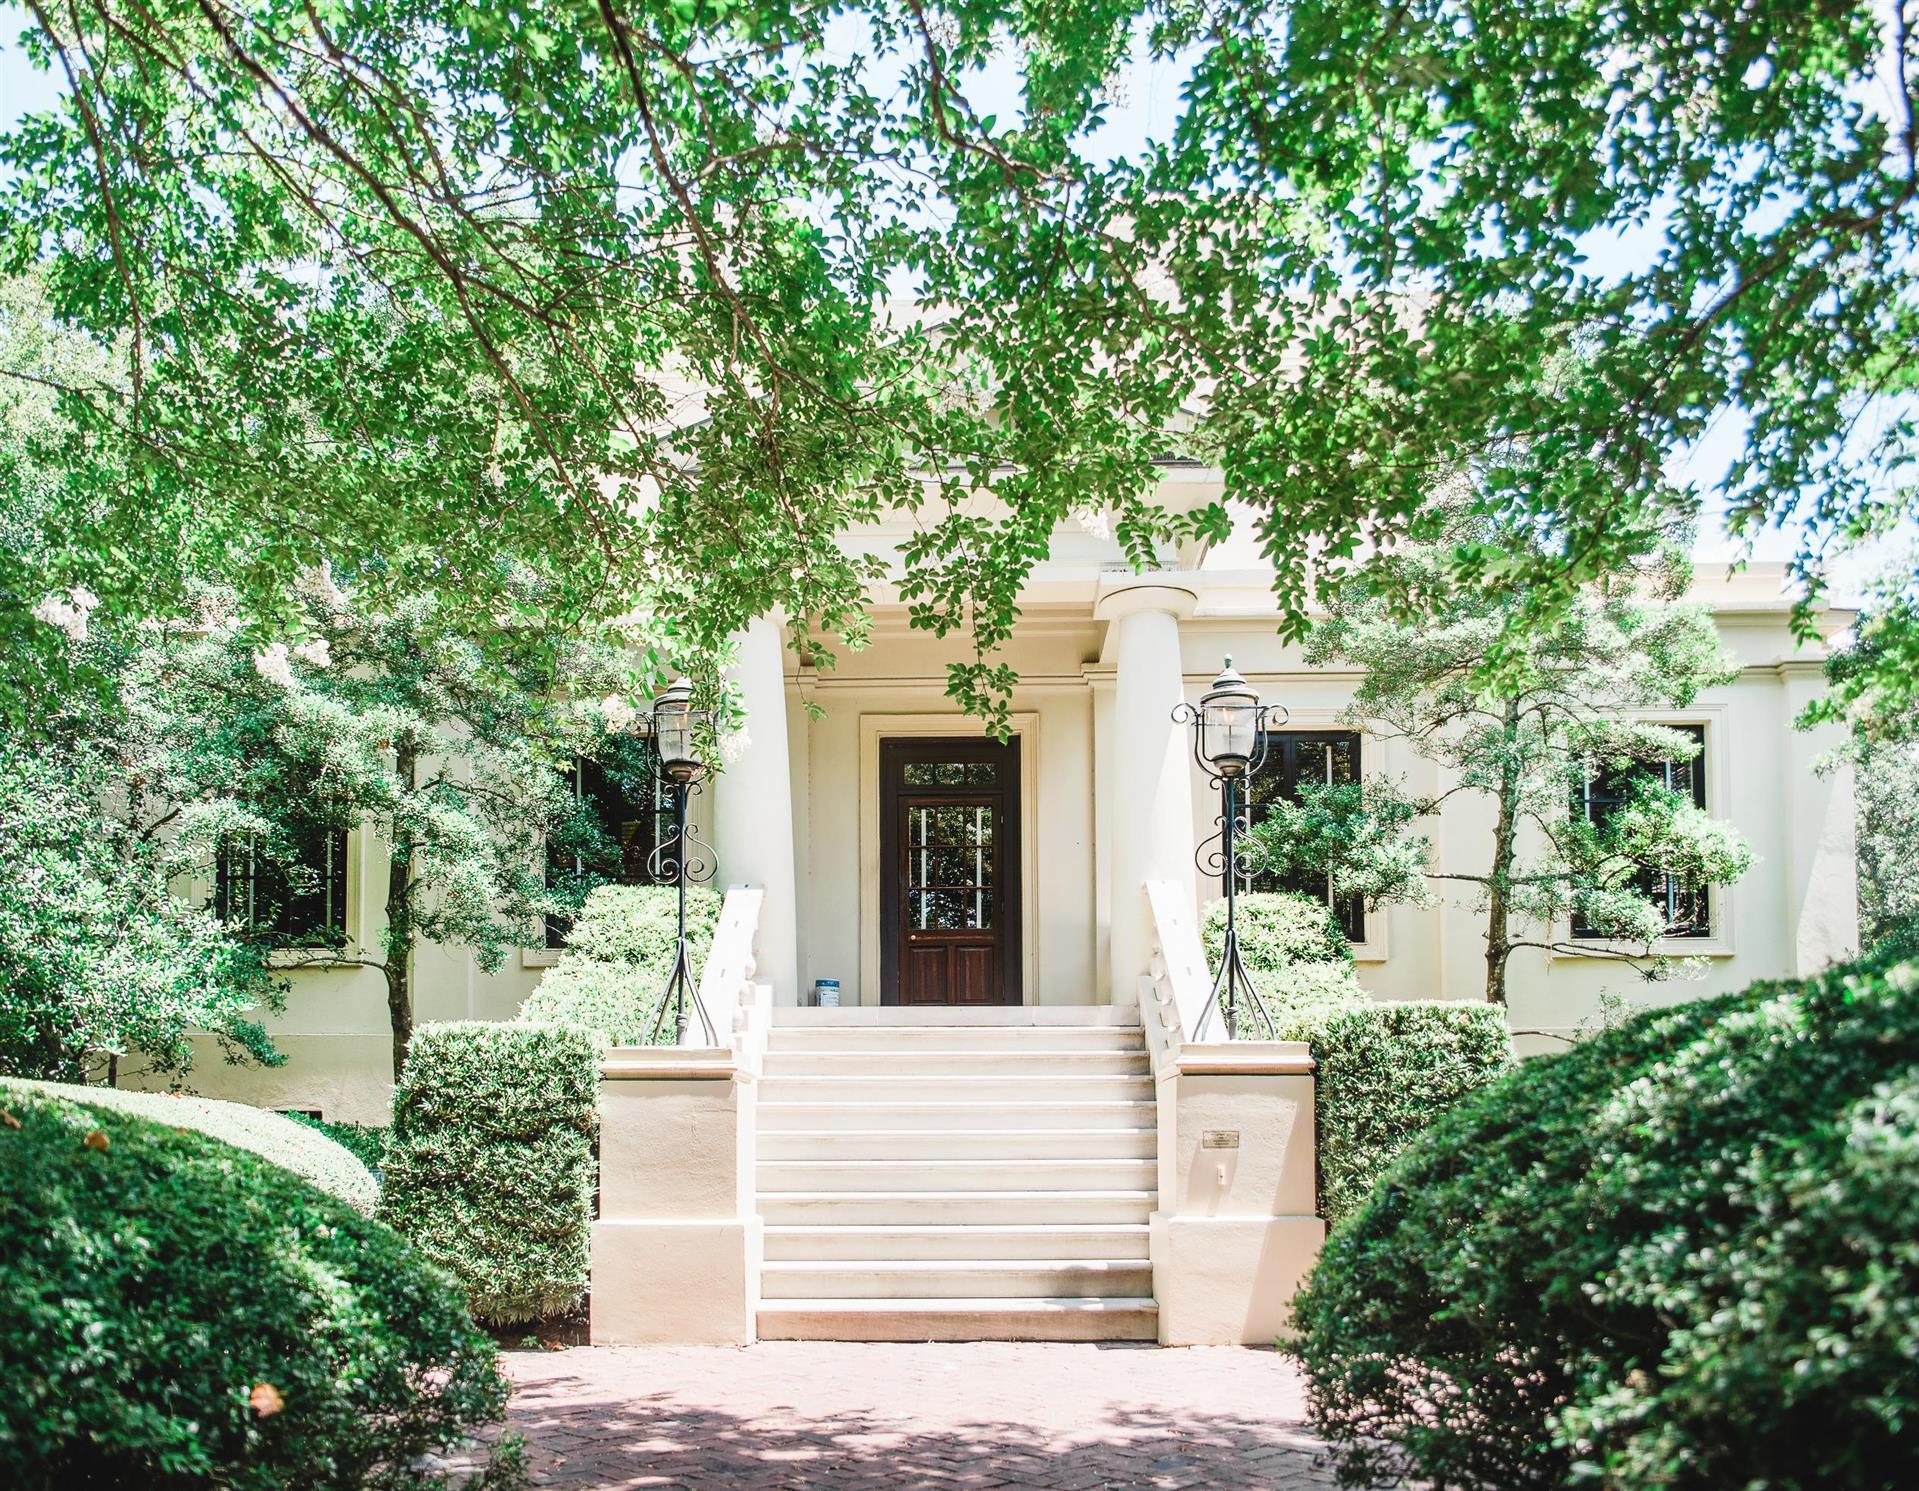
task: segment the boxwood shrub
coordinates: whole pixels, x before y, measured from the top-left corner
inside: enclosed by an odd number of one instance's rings
[[[1533,1058],[1429,1127],[1334,1234],[1296,1306],[1297,1350],[1311,1378],[1313,1423],[1331,1441],[1344,1485],[1416,1479],[1455,1488],[1603,1487],[1618,1491],[1767,1487],[1769,1491],[1862,1491],[1919,1484],[1919,1101],[1919,963],[1875,959],[1799,985],[1776,984],[1639,1016],[1564,1053]]]
[[[424,1025],[415,1032],[394,1098],[380,1215],[462,1283],[475,1317],[493,1324],[532,1320],[570,1311],[581,1302],[588,1284],[599,1044],[593,1033],[576,1027],[525,1023],[459,1022]]]
[[[507,1393],[492,1342],[474,1327],[455,1282],[419,1258],[396,1233],[264,1158],[179,1125],[15,1087],[0,1095],[0,1430],[0,1483],[11,1491],[218,1486],[251,1490],[439,1485],[420,1457],[456,1445],[502,1413]]]
[[[340,1143],[291,1117],[244,1104],[182,1095],[12,1078],[0,1079],[0,1102],[13,1092],[57,1096],[96,1107],[135,1114],[168,1125],[194,1130],[262,1156],[369,1215],[374,1211],[379,1186],[365,1164]]]
[[[671,969],[677,937],[677,890],[663,886],[602,886],[589,893],[568,934],[566,947],[521,1008],[522,1020],[576,1025],[599,1032],[605,1045],[640,1045],[673,1040],[672,1017],[669,1013],[657,1034],[652,1031],[665,980]],[[712,889],[696,887],[688,891],[688,925],[695,979],[705,963],[722,901]]]
[[[321,1134],[350,1153],[377,1178],[382,1168],[387,1131],[387,1126],[336,1121],[326,1121],[297,1113],[284,1115],[299,1124]]]
[[[1281,1034],[1309,1042],[1315,1059],[1321,1215],[1334,1225],[1358,1207],[1406,1145],[1440,1114],[1505,1072],[1514,1060],[1505,1009],[1484,1003],[1382,1001],[1327,1011]]]
[[[1250,893],[1237,898],[1236,922],[1242,959],[1283,1038],[1303,1021],[1324,1014],[1366,1004],[1367,996],[1356,976],[1350,946],[1335,917],[1323,903],[1293,893]],[[1225,904],[1222,899],[1209,905],[1202,920],[1202,940],[1209,968],[1217,972],[1224,950]]]

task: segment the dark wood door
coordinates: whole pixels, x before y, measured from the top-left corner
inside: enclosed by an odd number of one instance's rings
[[[882,1002],[888,1004],[1020,1004],[1018,743],[976,739],[883,741],[881,750]]]

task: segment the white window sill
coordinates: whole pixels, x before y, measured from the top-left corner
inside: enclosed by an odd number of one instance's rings
[[[365,950],[353,947],[344,948],[276,949],[268,954],[268,966],[277,971],[324,970],[346,967],[362,966],[368,962]]]
[[[1652,944],[1650,950],[1639,944],[1620,943],[1597,939],[1580,939],[1571,947],[1555,947],[1550,955],[1554,961],[1618,961],[1623,957],[1643,959],[1650,957],[1728,959],[1736,955],[1731,940],[1721,937],[1695,939],[1683,938],[1661,939]]]

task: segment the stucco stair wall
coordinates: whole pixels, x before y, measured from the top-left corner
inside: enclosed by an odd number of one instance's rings
[[[1011,1010],[780,1010],[771,1029],[758,1109],[756,1197],[765,1229],[758,1334],[769,1339],[925,1340],[930,1339],[1145,1340],[1157,1334],[1147,1222],[1156,1202],[1156,1113],[1141,1032],[1124,1010],[1054,1006]]]

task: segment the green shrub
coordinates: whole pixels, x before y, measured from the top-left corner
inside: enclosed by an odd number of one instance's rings
[[[476,1318],[495,1323],[533,1320],[570,1310],[582,1300],[588,1280],[599,1047],[593,1033],[576,1027],[522,1023],[462,1022],[422,1026],[415,1032],[394,1098],[393,1121],[386,1149],[380,1215],[462,1283]]]
[[[1256,892],[1237,896],[1235,921],[1241,955],[1251,969],[1276,969],[1302,963],[1334,963],[1351,967],[1353,960],[1350,945],[1334,914],[1323,902],[1290,892]],[[1222,953],[1225,923],[1225,903],[1222,898],[1209,904],[1202,920],[1202,938],[1209,964],[1216,968]]]
[[[1345,1485],[1410,1478],[1461,1488],[1603,1487],[1623,1491],[1766,1487],[1771,1491],[1867,1491],[1919,1482],[1919,964],[1878,959],[1799,985],[1762,983],[1747,992],[1644,1014],[1563,1054],[1534,1058],[1437,1121],[1334,1234],[1296,1306],[1297,1351],[1312,1378],[1312,1420],[1333,1445]]]
[[[565,950],[521,1007],[522,1020],[576,1025],[598,1032],[606,1045],[639,1045],[673,1040],[671,1013],[653,1034],[666,978],[672,966],[677,936],[677,890],[666,886],[601,886],[589,894],[569,932]],[[695,982],[706,960],[722,898],[710,889],[696,887],[688,890],[688,930]]]
[[[239,1490],[427,1486],[444,1480],[413,1468],[420,1456],[458,1444],[503,1412],[507,1391],[492,1343],[473,1326],[454,1282],[422,1261],[394,1232],[257,1155],[169,1123],[13,1087],[0,1103],[0,1335],[0,1482],[13,1491],[227,1487]]]
[[[342,1145],[285,1115],[244,1104],[173,1094],[8,1078],[0,1079],[0,1098],[7,1092],[32,1093],[69,1099],[93,1107],[135,1114],[168,1125],[195,1130],[266,1158],[370,1216],[378,1199],[378,1184],[365,1165]]]
[[[377,1177],[382,1166],[387,1133],[387,1126],[322,1120],[298,1112],[284,1115],[305,1127],[322,1134],[349,1152]]]
[[[1408,1143],[1438,1117],[1513,1065],[1512,1044],[1504,1009],[1484,1002],[1381,1002],[1331,1011],[1280,1034],[1309,1042],[1317,1065],[1315,1095],[1318,1124],[1321,1216],[1334,1225],[1355,1210]]]
[[[1356,977],[1349,943],[1330,910],[1322,903],[1291,893],[1252,893],[1238,897],[1236,922],[1242,959],[1282,1038],[1297,1038],[1290,1033],[1305,1021],[1367,1003],[1368,997]],[[1210,970],[1217,972],[1224,948],[1225,904],[1222,899],[1209,905],[1202,921],[1202,939]]]

